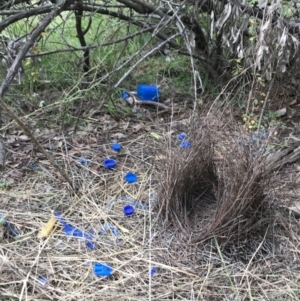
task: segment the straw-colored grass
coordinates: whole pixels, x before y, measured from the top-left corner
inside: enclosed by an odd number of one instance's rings
[[[176,137],[178,124],[168,125],[158,124],[156,130],[164,139],[158,140],[146,133],[139,134],[121,142],[123,146],[122,152],[118,154],[111,153],[109,143],[98,144],[85,149],[78,149],[74,146],[68,156],[57,153],[56,157],[68,169],[78,188],[76,194],[69,190],[53,169],[41,161],[38,168],[32,171],[28,171],[26,177],[12,185],[11,189],[1,191],[0,213],[20,235],[14,236],[6,225],[0,243],[0,269],[1,273],[0,290],[1,300],[136,300],[299,300],[299,233],[297,221],[276,209],[273,222],[268,225],[273,228],[273,251],[257,258],[255,256],[263,244],[264,235],[256,243],[251,256],[246,260],[239,260],[223,247],[221,238],[217,236],[200,245],[191,243],[185,232],[173,226],[164,227],[155,208],[165,200],[158,197],[158,180],[163,181],[159,176],[162,171],[159,167],[170,168],[163,162],[168,162],[161,152],[163,144],[166,150],[172,151],[179,147]],[[87,248],[84,239],[67,237],[58,222],[48,238],[37,239],[38,232],[51,216],[51,210],[58,210],[69,224],[83,231],[93,230],[95,234],[93,238],[94,250]],[[142,204],[149,205],[148,210],[136,209],[134,216],[126,217],[123,213],[123,206],[127,203],[120,197],[125,197],[136,200]],[[112,264],[113,276],[106,278],[94,276],[92,264],[97,262]],[[280,179],[276,179],[276,184],[267,189],[269,207],[278,202],[275,198],[277,187],[281,186]],[[110,156],[118,161],[117,169],[111,171],[102,168],[103,159]],[[123,177],[128,170],[138,174],[138,184],[125,184]],[[107,231],[103,236],[99,233],[106,221],[119,230],[119,236],[115,237],[112,231]],[[81,156],[91,160],[91,166],[78,165],[75,160]],[[234,142],[224,140],[224,151]],[[180,128],[189,132],[188,126],[182,122]],[[148,273],[156,266],[156,272],[151,278]],[[48,281],[43,285],[40,277],[45,277]],[[109,202],[114,199],[118,199],[108,208]],[[215,161],[220,153],[215,153],[213,157]],[[220,145],[215,150],[220,151]]]

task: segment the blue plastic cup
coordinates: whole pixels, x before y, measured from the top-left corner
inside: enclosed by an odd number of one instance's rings
[[[160,90],[159,89],[156,85],[139,85],[137,88],[137,95],[141,101],[158,101],[159,99]]]

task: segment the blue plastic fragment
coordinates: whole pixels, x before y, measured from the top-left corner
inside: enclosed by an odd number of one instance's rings
[[[88,231],[85,233],[80,230],[76,228],[64,221],[60,213],[56,212],[54,214],[55,216],[62,225],[64,229],[65,234],[68,236],[84,238],[85,240],[86,246],[91,249],[95,249],[95,245],[92,243],[93,237],[93,233],[92,231]]]
[[[115,237],[118,237],[119,235],[117,228],[116,228],[112,226],[111,225],[110,223],[106,222],[103,226],[101,230],[100,229],[100,234],[103,235],[109,230],[111,230]]]
[[[177,139],[181,141],[185,139],[187,136],[185,133],[182,133],[177,135]]]
[[[181,148],[191,148],[191,143],[187,141],[182,141],[181,146]]]
[[[128,172],[125,176],[125,178],[126,182],[131,184],[136,182],[138,178],[136,174],[132,172]]]
[[[109,158],[104,161],[104,166],[108,169],[113,169],[116,165],[117,164],[115,160],[111,159],[109,159]]]
[[[124,99],[126,99],[130,97],[130,96],[126,91],[122,91],[121,93],[121,97]]]
[[[121,150],[122,146],[118,143],[113,143],[112,146],[112,150],[117,151],[115,152],[119,152]]]
[[[40,278],[39,276],[38,282],[40,285],[45,286],[48,282],[48,281],[45,277],[41,276]]]
[[[38,164],[35,162],[30,162],[29,164],[29,168],[34,170],[35,168],[36,170],[38,168]]]
[[[12,224],[5,219],[6,218],[0,215],[0,221],[6,225],[12,235],[17,236],[19,235],[18,231],[16,231],[14,226],[12,226]]]
[[[110,264],[95,263],[94,266],[94,274],[97,276],[107,277],[111,276],[112,272],[112,268]]]
[[[92,162],[90,160],[83,158],[79,158],[78,161],[78,163],[86,165],[90,164]]]
[[[151,277],[154,276],[155,272],[156,274],[157,268],[158,267],[152,267],[150,271],[150,275]]]
[[[134,214],[134,207],[131,205],[125,205],[123,209],[123,211],[126,216],[130,216]]]

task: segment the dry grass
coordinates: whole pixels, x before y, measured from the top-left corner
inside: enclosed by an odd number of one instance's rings
[[[263,169],[257,169],[258,159],[250,159],[229,138],[224,128],[215,128],[215,136],[211,136],[213,127],[210,121],[205,126],[202,122],[201,132],[187,126],[193,148],[182,150],[176,141],[176,132],[170,137],[161,128],[161,135],[167,137],[163,143],[164,147],[150,136],[144,135],[131,141],[123,141],[124,151],[116,156],[119,165],[115,171],[108,171],[102,168],[94,168],[110,155],[108,144],[96,152],[86,150],[80,155],[92,159],[92,166],[70,165],[65,161],[60,162],[71,168],[73,177],[79,185],[79,191],[76,195],[68,191],[52,170],[40,168],[28,174],[25,180],[9,190],[1,190],[0,214],[6,217],[19,235],[14,237],[7,227],[0,243],[1,300],[211,300],[299,300],[299,236],[295,220],[284,218],[280,211],[271,211],[271,198],[276,192],[263,177]],[[67,237],[59,223],[47,238],[37,239],[37,233],[51,216],[51,210],[59,210],[67,222],[82,230],[93,229],[95,250],[88,249],[82,239]],[[135,215],[128,218],[123,215],[122,208],[126,202],[118,201],[107,211],[107,205],[111,200],[125,196],[137,200],[141,203],[150,205],[148,210],[137,210]],[[92,267],[94,262],[110,263],[113,268],[113,275],[108,278],[95,277]],[[123,178],[126,171],[135,171],[139,177],[138,184],[125,184]],[[106,221],[118,229],[120,235],[117,239],[110,230],[104,235],[98,234]],[[45,277],[48,282],[44,286],[39,282],[40,277]],[[208,198],[191,201],[203,194],[207,196],[209,190]],[[157,268],[155,275],[148,277],[153,266]],[[159,208],[164,224],[157,217],[158,211],[154,208]],[[272,245],[268,253],[265,249],[265,242]],[[288,239],[287,232],[294,238]],[[165,147],[167,154],[161,153]]]

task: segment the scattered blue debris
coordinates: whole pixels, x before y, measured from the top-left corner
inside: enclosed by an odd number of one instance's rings
[[[111,276],[112,272],[112,268],[110,264],[95,263],[94,266],[94,273],[96,276],[107,277]]]
[[[78,163],[85,165],[88,165],[92,162],[90,160],[83,158],[79,158],[78,161]]]
[[[85,233],[78,229],[65,222],[60,213],[56,212],[55,211],[54,215],[63,226],[65,233],[68,236],[84,238],[86,242],[86,246],[91,249],[95,249],[95,245],[92,243],[93,237],[93,233],[92,231],[88,231]]]

